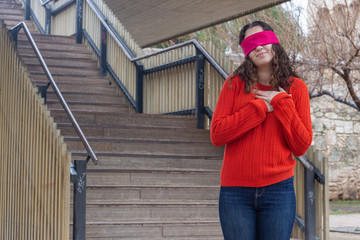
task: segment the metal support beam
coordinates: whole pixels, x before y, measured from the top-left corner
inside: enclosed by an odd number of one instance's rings
[[[143,113],[143,85],[144,67],[138,62],[135,63],[136,67],[136,113]]]
[[[47,101],[47,89],[49,88],[50,84],[49,82],[47,85],[38,85],[37,88],[38,86],[38,91],[40,94],[43,99],[44,97],[44,102],[46,105]]]
[[[204,128],[204,122],[205,118],[204,115],[205,111],[204,106],[204,69],[205,57],[203,53],[198,49],[196,49],[196,110],[197,124],[197,128],[202,129]]]
[[[304,169],[304,178],[305,194],[304,198],[305,202],[305,239],[308,240],[317,240],[316,235],[316,224],[315,197],[315,175],[314,171],[309,170],[305,168]]]
[[[101,24],[101,28],[100,51],[100,75],[102,76],[106,76],[107,68],[107,54],[106,56],[107,50],[107,31],[103,24]]]
[[[26,0],[25,7],[25,20],[30,20],[31,7],[30,4],[31,0]]]
[[[76,0],[76,43],[81,44],[82,42],[82,27],[83,9],[83,0]]]
[[[51,8],[49,6],[45,5],[45,34],[51,34]]]
[[[21,28],[22,27],[17,27],[19,28],[14,29],[10,31],[9,31],[15,44],[15,48],[17,48],[18,38],[18,34]]]
[[[73,215],[73,240],[86,240],[86,185],[87,165],[88,160],[74,160],[75,169],[77,174],[75,183],[74,184],[74,194]]]

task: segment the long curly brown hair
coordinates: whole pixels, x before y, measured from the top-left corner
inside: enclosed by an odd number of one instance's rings
[[[293,81],[293,77],[299,77],[290,61],[288,56],[282,46],[277,44],[273,44],[272,49],[275,54],[272,60],[273,73],[272,74],[270,83],[276,91],[280,87],[287,91],[291,85]],[[250,93],[253,86],[257,84],[258,80],[257,69],[255,65],[247,54],[244,61],[231,75],[228,79],[231,87],[231,81],[235,76],[239,75],[241,79],[245,82],[245,92]],[[239,45],[243,41],[245,37],[245,33],[248,29],[256,26],[260,26],[265,31],[274,31],[271,26],[264,22],[260,21],[255,21],[244,26],[241,30],[239,36]]]

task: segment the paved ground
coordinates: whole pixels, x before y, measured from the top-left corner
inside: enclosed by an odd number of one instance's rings
[[[340,214],[338,215],[331,215],[329,216],[330,234],[330,240],[340,240],[355,239],[360,240],[360,214]]]

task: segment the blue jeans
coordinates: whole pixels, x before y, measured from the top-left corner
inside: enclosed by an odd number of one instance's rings
[[[284,181],[271,185],[257,188],[249,187],[221,187],[220,191],[219,206],[219,211],[221,226],[225,240],[289,240],[293,228],[296,210],[296,202],[293,181],[293,177]]]

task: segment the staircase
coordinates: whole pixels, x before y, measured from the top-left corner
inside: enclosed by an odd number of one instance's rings
[[[130,112],[131,107],[124,96],[116,93],[116,87],[109,84],[109,78],[100,76],[97,62],[92,59],[92,54],[85,45],[75,43],[75,37],[41,35],[31,20],[26,22],[58,86],[99,160],[99,165],[88,164],[87,199],[87,239],[180,239],[184,240],[207,239],[223,239],[219,223],[217,202],[219,187],[219,172],[223,149],[213,147],[209,139],[209,131],[196,129],[196,119],[192,117],[136,114]],[[47,98],[47,106],[64,138],[73,160],[84,160],[87,155],[83,146],[52,89],[49,87]],[[22,30],[18,38],[18,52],[32,79],[34,86],[46,85],[48,81]],[[0,17],[9,28],[24,20],[25,12],[20,3],[13,0],[0,0]]]

